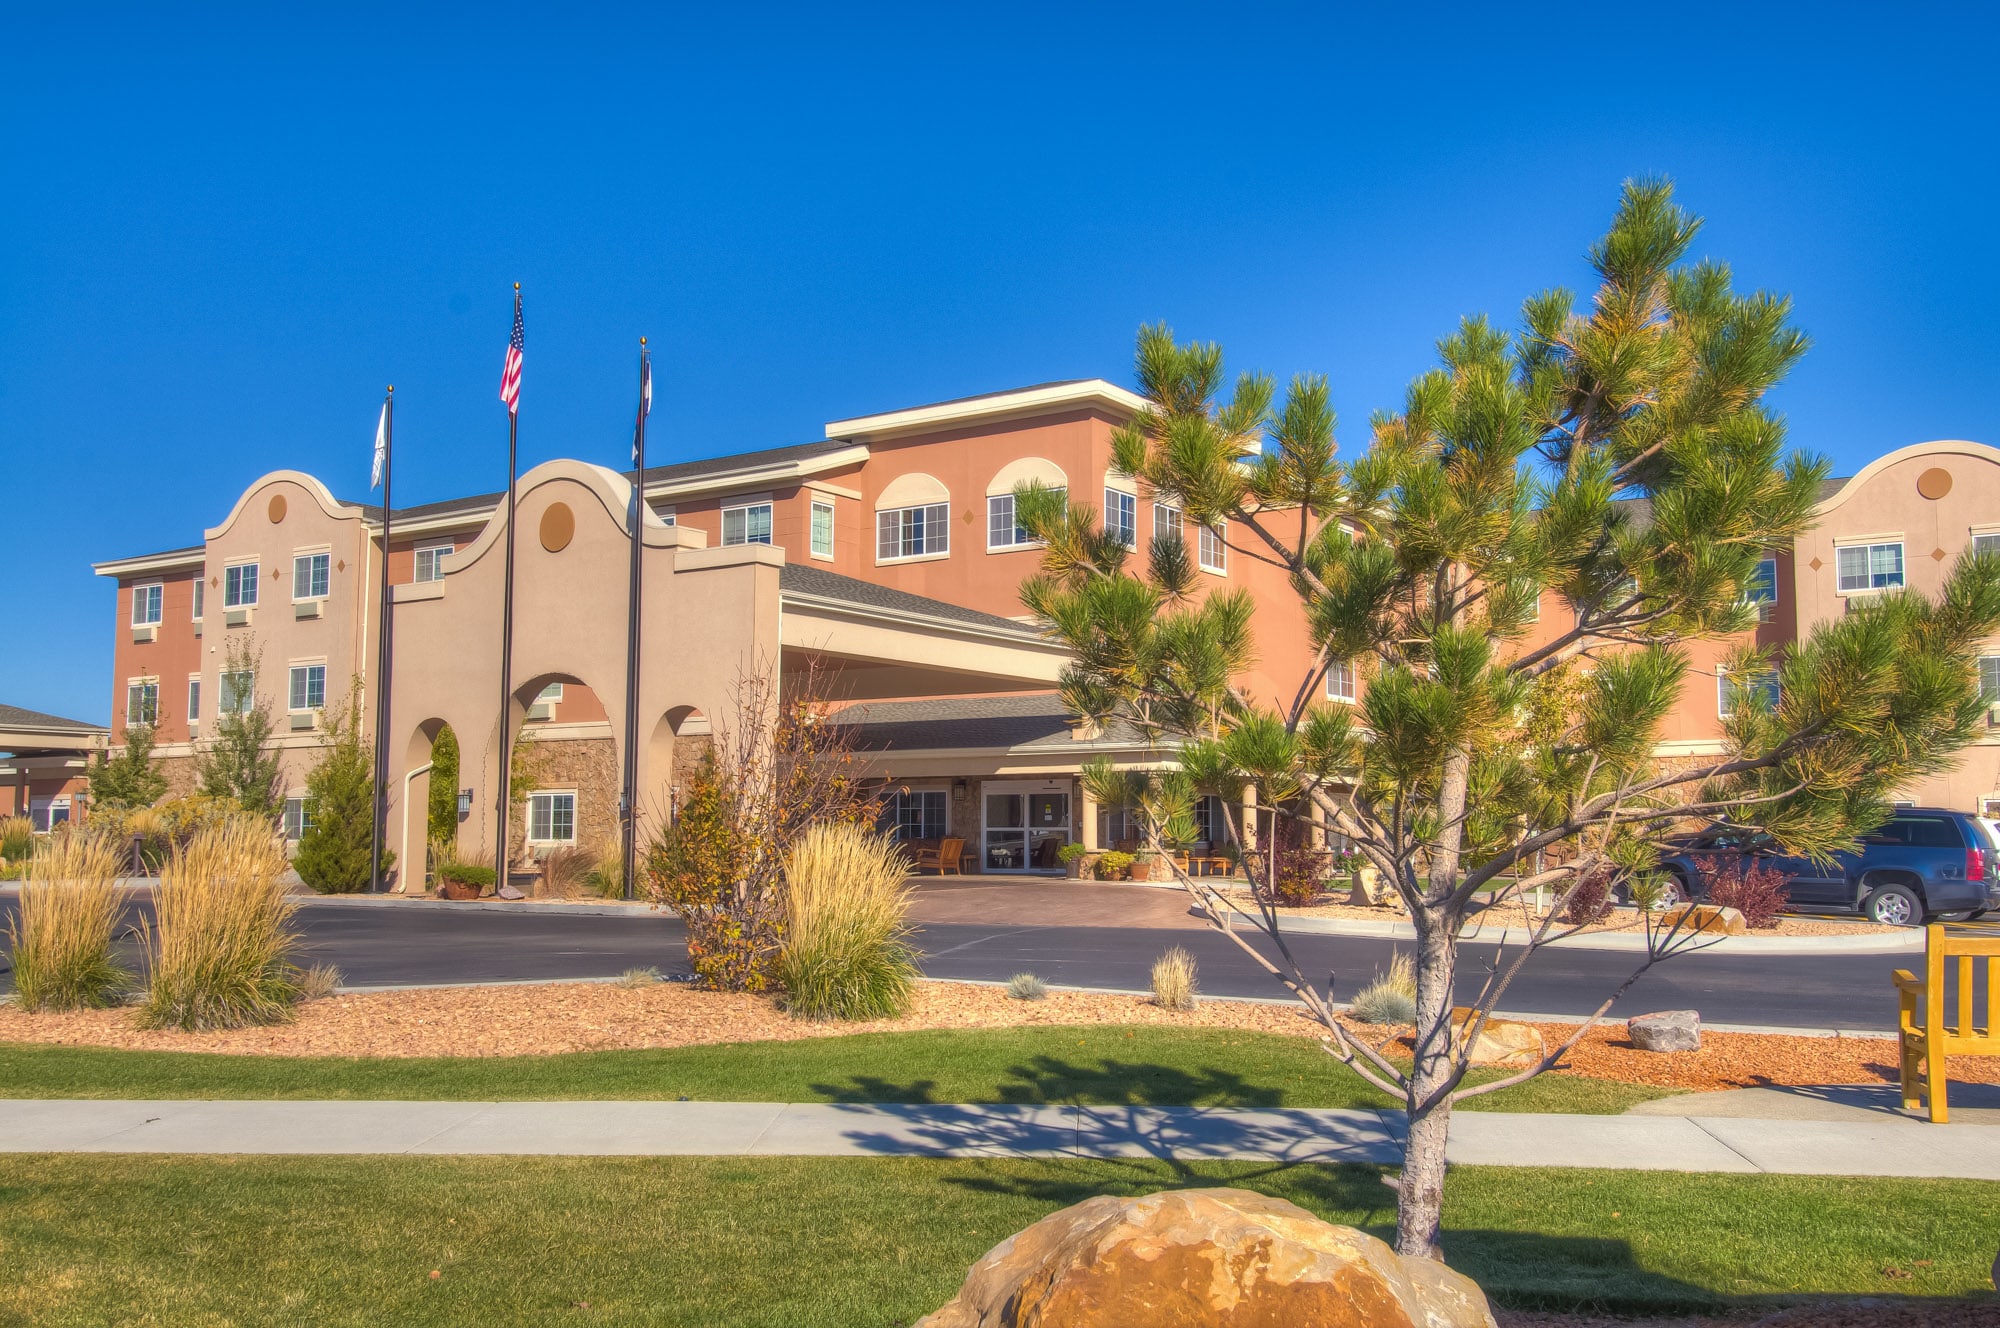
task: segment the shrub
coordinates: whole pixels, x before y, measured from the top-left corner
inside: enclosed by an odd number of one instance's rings
[[[624,897],[623,835],[615,828],[599,844],[584,877],[583,885],[592,893],[605,899],[619,899]]]
[[[1198,994],[1196,962],[1191,954],[1179,945],[1169,948],[1155,963],[1150,974],[1154,1002],[1163,1008],[1182,1011],[1195,1009]]]
[[[243,708],[225,707],[219,695],[212,737],[197,758],[197,773],[203,794],[236,802],[244,811],[261,816],[276,816],[282,809],[282,764],[270,709],[256,687],[264,653],[251,637],[229,642],[222,671],[225,676],[248,676],[252,695],[242,698]]]
[[[433,874],[437,881],[454,881],[462,884],[476,886],[483,890],[491,888],[497,883],[497,872],[491,867],[454,859],[447,859],[435,867]]]
[[[1047,987],[1044,981],[1032,973],[1023,972],[1012,976],[1007,985],[1007,991],[1010,998],[1023,1001],[1038,1001],[1046,999]]]
[[[1333,854],[1311,844],[1306,828],[1287,818],[1280,818],[1273,827],[1276,851],[1271,857],[1262,852],[1254,853],[1247,859],[1247,873],[1256,885],[1265,886],[1267,872],[1275,878],[1268,885],[1273,902],[1286,907],[1304,907],[1313,904],[1323,892],[1333,865]],[[1276,870],[1271,870],[1273,856]]]
[[[340,984],[342,975],[334,965],[320,964],[305,970],[299,975],[298,984],[299,991],[298,999],[301,1003],[325,998],[334,995]]]
[[[900,849],[881,836],[858,825],[837,823],[810,828],[796,842],[787,864],[786,936],[777,971],[787,991],[787,1007],[795,1016],[812,1019],[875,1019],[897,1017],[909,1009],[918,972],[906,922],[909,864]]]
[[[627,969],[616,981],[616,986],[628,989],[657,985],[665,979],[659,968],[652,966]]]
[[[121,810],[150,806],[167,792],[168,778],[152,764],[152,755],[156,734],[152,724],[128,725],[123,748],[114,756],[100,749],[91,760],[87,776],[93,809]]]
[[[586,890],[589,875],[596,868],[597,858],[591,851],[575,846],[556,848],[540,858],[541,882],[538,893],[555,898],[571,898]]]
[[[1413,961],[1409,955],[1398,952],[1393,954],[1388,973],[1380,976],[1359,991],[1350,1007],[1352,1016],[1365,1023],[1387,1025],[1406,1025],[1415,1023],[1416,986]]]
[[[254,818],[240,818],[201,830],[169,860],[155,893],[155,923],[147,929],[148,985],[139,1013],[141,1026],[204,1030],[284,1021],[301,993],[301,975],[292,959],[300,939],[291,926],[298,906],[287,898],[283,882],[287,864],[281,844],[270,828]]]
[[[449,724],[441,726],[432,742],[427,804],[427,842],[441,842],[447,845],[455,844],[458,831],[458,795],[461,765],[459,744]]]
[[[1785,887],[1790,877],[1772,867],[1751,862],[1746,871],[1743,859],[1723,859],[1708,857],[1696,860],[1707,901],[1716,906],[1738,909],[1749,928],[1770,929],[1777,927],[1777,917],[1788,905]]]
[[[130,975],[112,956],[112,944],[122,908],[115,881],[124,859],[119,845],[103,835],[77,830],[52,836],[31,860],[20,896],[18,915],[8,926],[17,1004],[29,1011],[93,1008],[115,1004]]]
[[[1113,849],[1100,855],[1096,865],[1097,878],[1101,880],[1120,880],[1135,861],[1135,855]]]
[[[323,712],[328,739],[319,761],[307,776],[304,804],[307,821],[292,863],[304,884],[320,893],[357,893],[371,888],[373,870],[375,797],[372,746],[361,730],[360,681],[353,681],[347,701]],[[384,872],[391,866],[395,855],[385,848],[381,855]]]
[[[1091,852],[1085,845],[1079,842],[1073,842],[1062,845],[1057,851],[1057,858],[1059,862],[1066,866],[1078,861]]]
[[[33,850],[32,820],[25,816],[0,817],[0,863],[24,863],[31,857]]]
[[[1610,915],[1614,907],[1612,887],[1616,870],[1606,863],[1584,870],[1564,898],[1561,920],[1565,925],[1580,926],[1599,921]]]

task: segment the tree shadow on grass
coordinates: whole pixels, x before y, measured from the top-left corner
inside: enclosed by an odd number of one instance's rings
[[[1107,1058],[1084,1062],[1043,1055],[1007,1069],[995,1101],[1016,1105],[1057,1105],[1061,1104],[1246,1108],[1274,1108],[1284,1104],[1283,1090],[1254,1083],[1237,1072],[1211,1067],[1197,1069]],[[810,1087],[828,1101],[848,1103],[937,1103],[935,1080],[898,1083],[876,1076],[856,1076],[840,1084],[815,1083]]]

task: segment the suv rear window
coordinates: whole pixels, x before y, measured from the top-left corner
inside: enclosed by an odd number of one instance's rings
[[[1964,848],[1964,840],[1958,827],[1953,821],[1939,817],[1896,817],[1866,837],[1867,843],[1939,848]]]

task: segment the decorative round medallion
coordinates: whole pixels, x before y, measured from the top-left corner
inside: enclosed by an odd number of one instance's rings
[[[575,532],[575,520],[573,512],[567,504],[557,502],[551,504],[542,514],[539,530],[540,541],[544,549],[552,553],[563,551],[571,541]]]
[[[268,507],[268,516],[271,523],[276,524],[281,523],[287,514],[287,500],[281,493],[271,496]]]
[[[1917,480],[1917,490],[1924,499],[1935,501],[1944,498],[1951,490],[1954,480],[1948,470],[1934,467],[1923,472]]]

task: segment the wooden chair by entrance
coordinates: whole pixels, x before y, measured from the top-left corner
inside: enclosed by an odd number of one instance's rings
[[[1925,974],[1921,980],[1906,970],[1896,970],[1893,980],[1900,996],[1901,1088],[1904,1108],[1913,1110],[1927,1102],[1931,1122],[1947,1123],[1947,1061],[1950,1054],[2000,1057],[2000,931],[1950,932],[1940,923],[1926,929]],[[1957,959],[1955,1011],[1946,1014],[1946,959]],[[1983,1025],[1974,1015],[1975,976],[1982,966],[1985,992]]]
[[[915,868],[919,871],[935,871],[939,874],[963,874],[963,854],[965,842],[962,838],[947,838],[936,841],[913,841],[905,846],[912,851]]]

